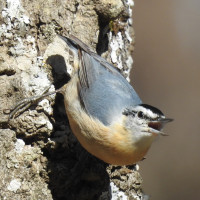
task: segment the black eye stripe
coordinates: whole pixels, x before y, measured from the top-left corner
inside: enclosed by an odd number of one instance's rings
[[[162,115],[160,115],[156,113],[154,113],[158,115],[157,116],[153,118],[147,115],[142,111],[138,111],[137,109],[137,111],[133,109],[127,109],[129,108],[125,109],[122,113],[123,115],[128,116],[136,117],[136,116],[141,119],[144,119],[150,121],[158,120]]]
[[[122,114],[126,116],[130,115],[135,116],[137,112],[129,109],[127,109],[123,111]]]

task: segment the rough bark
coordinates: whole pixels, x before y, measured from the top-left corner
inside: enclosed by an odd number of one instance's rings
[[[62,95],[53,95],[32,106],[8,123],[8,112],[14,105],[24,98],[41,94],[51,84],[50,92],[57,89],[67,82],[73,69],[71,55],[65,45],[56,35],[57,33],[62,35],[73,34],[111,62],[128,78],[132,63],[131,53],[133,49],[134,37],[131,20],[131,7],[133,2],[129,0],[75,0],[65,1],[49,0],[45,1],[41,0],[36,1],[24,0],[0,0],[0,83],[1,87],[0,94],[0,199],[30,200],[37,199],[57,200],[62,199],[93,200],[102,199],[145,199],[141,187],[141,178],[137,170],[138,166],[120,167],[108,165],[88,154],[79,144],[71,132],[65,112]]]

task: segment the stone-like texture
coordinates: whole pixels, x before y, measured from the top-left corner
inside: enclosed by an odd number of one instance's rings
[[[52,95],[43,100],[36,105],[32,105],[29,109],[15,116],[15,118],[7,122],[9,110],[22,99],[40,94],[51,84],[49,91],[59,88],[68,81],[73,70],[73,59],[66,46],[56,35],[56,33],[64,35],[72,34],[82,40],[121,70],[127,78],[132,64],[131,54],[133,49],[133,30],[131,26],[131,7],[133,2],[129,0],[120,0],[116,1],[110,0],[73,0],[69,1],[43,0],[34,1],[26,0],[0,0],[0,83],[1,87],[0,96],[0,199],[9,199],[23,200],[44,199],[56,200],[63,199],[88,199],[142,199],[141,178],[136,170],[127,168],[109,166],[90,155],[81,147],[71,132],[65,112],[62,97],[58,95]]]
[[[40,148],[36,146],[32,147],[31,145],[25,145],[22,139],[17,139],[14,131],[7,129],[1,129],[0,132],[0,193],[0,199],[7,199],[9,200],[14,199],[18,200],[25,199],[29,200],[36,199],[46,199],[51,200],[52,198],[51,192],[48,188],[48,186],[46,183],[48,180],[48,176],[45,176],[47,168],[47,161],[46,157],[44,157],[42,152]]]

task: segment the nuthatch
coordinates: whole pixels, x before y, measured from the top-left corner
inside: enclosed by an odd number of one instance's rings
[[[158,135],[165,135],[161,130],[166,123],[172,121],[172,119],[166,118],[161,111],[156,108],[146,104],[142,104],[142,102],[138,95],[124,77],[119,73],[117,69],[103,58],[93,52],[82,42],[72,35],[70,38],[60,36],[67,44],[74,55],[74,68],[75,70],[70,81],[61,88],[53,92],[59,92],[63,94],[65,107],[71,128],[74,134],[85,149],[93,155],[109,164],[120,165],[130,165],[142,160],[153,142]],[[53,93],[47,93],[39,98],[52,94]]]

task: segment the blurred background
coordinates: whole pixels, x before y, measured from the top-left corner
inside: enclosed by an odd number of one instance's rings
[[[150,196],[152,200],[196,200],[200,199],[200,0],[170,0],[166,1],[154,0],[135,0],[135,5],[133,11],[133,21],[136,34],[136,44],[134,54],[134,64],[131,77],[132,83],[144,102],[153,105],[163,111],[166,116],[175,119],[175,121],[167,125],[164,131],[171,136],[165,137],[160,137],[159,140],[155,141],[147,156],[147,159],[140,163],[140,171],[143,178],[143,184],[144,192]]]

